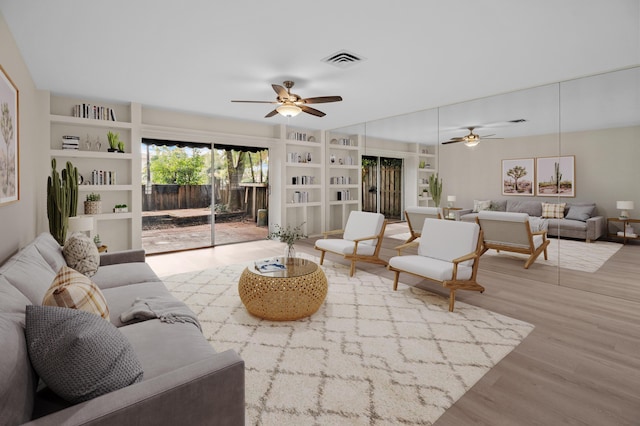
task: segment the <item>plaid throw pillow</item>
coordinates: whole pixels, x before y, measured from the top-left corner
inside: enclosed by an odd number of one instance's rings
[[[546,203],[542,202],[542,218],[555,218],[562,219],[564,216],[564,210],[567,203]]]
[[[42,304],[46,306],[52,306],[63,307],[80,310],[96,314],[109,321],[109,310],[104,296],[98,287],[89,278],[82,274],[67,266],[62,266],[45,295]]]

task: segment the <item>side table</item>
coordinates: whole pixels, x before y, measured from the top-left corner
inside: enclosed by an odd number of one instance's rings
[[[464,209],[460,208],[454,207],[444,207],[442,208],[443,214],[443,218],[449,220],[460,220],[459,218],[459,214],[455,213]]]
[[[635,240],[640,239],[640,235],[636,232],[630,233],[627,232],[627,229],[630,224],[640,223],[640,219],[622,218],[614,217],[616,218],[607,218],[607,226],[608,236],[611,238],[618,238],[623,240],[623,244],[626,244],[627,240]],[[614,233],[609,232],[611,223],[618,223],[622,224],[622,231],[617,231]]]

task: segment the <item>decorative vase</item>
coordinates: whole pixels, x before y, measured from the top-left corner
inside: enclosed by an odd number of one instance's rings
[[[89,215],[93,215],[100,214],[101,212],[101,201],[85,201],[84,204],[84,214]]]
[[[294,246],[295,245],[288,245],[288,244],[285,246],[284,257],[286,263],[290,263],[296,256],[296,252]]]

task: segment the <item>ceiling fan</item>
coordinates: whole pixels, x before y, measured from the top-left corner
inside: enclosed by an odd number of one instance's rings
[[[494,123],[482,126],[475,126],[463,127],[468,130],[469,130],[469,134],[462,137],[454,137],[449,140],[442,143],[443,145],[453,143],[464,142],[466,146],[471,147],[478,145],[480,140],[491,139],[504,139],[497,137],[492,137],[496,134],[483,135],[479,135],[473,132],[475,128],[483,127],[487,127],[491,126],[502,125],[517,124],[526,122],[526,119],[517,119],[504,122]]]
[[[472,131],[477,127],[467,127],[470,133],[462,137],[454,137],[449,140],[442,143],[443,145],[453,143],[464,142],[466,146],[471,147],[476,146],[481,140],[490,139],[503,139],[501,138],[494,138],[495,134],[485,135],[478,135]]]
[[[326,96],[306,98],[301,98],[298,94],[291,93],[290,89],[294,86],[294,82],[288,80],[283,82],[284,87],[273,83],[272,86],[277,95],[276,101],[255,101],[233,100],[230,102],[262,103],[277,104],[280,105],[267,114],[265,118],[272,117],[279,113],[284,116],[291,117],[298,115],[301,111],[315,116],[322,117],[327,114],[314,108],[308,106],[308,104],[328,103],[342,101],[342,96]]]

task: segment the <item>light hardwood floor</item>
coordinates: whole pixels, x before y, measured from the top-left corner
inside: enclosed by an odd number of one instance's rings
[[[481,259],[478,281],[487,289],[483,294],[459,291],[456,300],[477,306],[534,324],[534,331],[446,412],[435,425],[480,425],[640,425],[640,245],[625,245],[598,271],[592,274],[564,269],[558,274],[558,269],[536,264],[525,270],[520,262],[485,257]],[[160,276],[283,254],[283,245],[267,240],[164,255],[148,256],[147,261]],[[404,274],[399,281],[448,296],[439,286]],[[400,241],[386,237],[380,256],[386,260],[397,253],[393,249]],[[356,270],[363,270],[392,278],[392,274],[383,267],[359,262]],[[296,243],[296,251],[319,255],[313,248],[314,238]],[[577,287],[624,296],[624,298],[570,288]],[[558,275],[570,286],[558,285]],[[327,259],[341,261],[337,256],[328,254]]]

